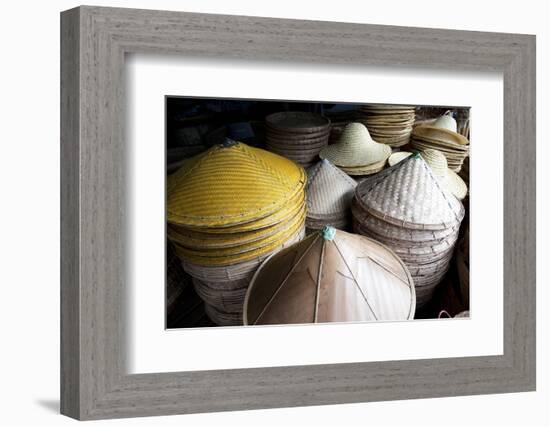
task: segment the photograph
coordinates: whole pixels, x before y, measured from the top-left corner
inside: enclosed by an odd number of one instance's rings
[[[165,96],[166,195],[166,242],[165,323],[167,329],[235,326],[277,325],[466,318],[470,316],[469,261],[469,208],[470,108],[466,106],[409,105],[286,100],[197,98],[169,95]]]
[[[13,273],[7,280],[12,323],[31,320],[8,331],[14,352],[6,391],[32,391],[37,412],[9,408],[26,425],[59,425],[72,420],[43,417],[55,405],[61,415],[78,420],[105,420],[142,426],[150,416],[164,426],[196,421],[203,426],[316,423],[331,425],[360,419],[377,424],[450,427],[488,419],[502,427],[525,422],[525,414],[540,415],[548,394],[541,394],[540,326],[545,324],[537,282],[541,239],[537,176],[537,130],[542,116],[537,88],[545,70],[539,46],[549,28],[539,8],[499,6],[497,21],[494,7],[466,4],[302,3],[238,6],[239,1],[208,6],[204,0],[196,4],[143,3],[91,6],[63,3],[59,17],[48,3],[7,22],[8,34],[29,38],[7,71],[14,101],[6,103],[15,115],[7,150],[31,150],[34,156],[7,153],[6,189],[16,197],[5,203],[14,214],[4,222],[15,240],[7,248],[20,262],[7,262]],[[46,136],[28,139],[30,101],[40,100],[40,114],[33,116],[33,126]],[[19,283],[31,274],[34,296],[21,300]],[[29,241],[49,248],[30,261]],[[30,364],[20,355],[37,353],[41,355]],[[25,331],[34,330],[38,318],[42,328],[29,339]],[[59,144],[46,140],[59,134]],[[44,191],[49,179],[54,192]]]

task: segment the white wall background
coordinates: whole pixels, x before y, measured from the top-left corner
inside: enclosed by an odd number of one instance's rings
[[[3,2],[1,30],[2,44],[0,122],[0,315],[2,330],[0,391],[2,404],[0,414],[2,425],[65,426],[73,421],[58,415],[59,353],[59,16],[59,11],[79,5],[74,1],[55,0],[47,2]],[[538,121],[538,235],[538,392],[531,393],[450,398],[227,413],[109,421],[109,425],[132,426],[163,425],[238,426],[315,424],[320,426],[355,425],[461,426],[466,423],[511,426],[521,425],[546,426],[550,424],[549,315],[545,309],[550,302],[550,293],[546,287],[549,277],[543,270],[549,247],[543,241],[548,235],[548,227],[543,220],[549,216],[546,183],[550,177],[542,162],[550,152],[547,143],[550,135],[544,119],[550,114],[548,102],[548,78],[550,65],[548,13],[543,1],[486,2],[465,0],[413,1],[402,0],[363,2],[349,0],[327,1],[273,1],[233,0],[147,1],[97,0],[97,5],[295,18],[537,34]]]

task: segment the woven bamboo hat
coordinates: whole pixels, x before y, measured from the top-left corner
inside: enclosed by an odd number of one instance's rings
[[[371,105],[366,105],[361,107],[358,113],[358,120],[362,123],[366,125],[371,135],[379,142],[395,147],[403,146],[408,143],[415,119],[415,106],[410,106],[388,105],[375,104]]]
[[[413,281],[405,265],[390,249],[373,240],[326,226],[321,232],[315,234],[267,259],[255,273],[245,299],[243,318],[245,324],[284,324],[413,319],[415,311],[415,291]]]
[[[435,172],[418,152],[400,162],[372,177],[368,178],[358,185],[352,205],[353,227],[355,232],[375,239],[389,246],[406,264],[414,280],[416,289],[417,307],[422,307],[430,300],[435,289],[448,270],[461,223],[465,212],[462,203],[450,193],[437,174],[441,176],[447,171],[444,162],[434,163]]]
[[[391,167],[413,154],[412,152],[403,151],[400,151],[392,153],[388,159],[388,165]]]
[[[168,191],[168,236],[173,243],[178,256],[187,262],[204,266],[227,266],[252,260],[275,250],[303,229],[306,215],[305,194],[306,175],[304,170],[294,163],[277,155],[236,142],[229,142],[215,147],[185,163],[184,167],[169,178]]]
[[[451,193],[461,200],[466,197],[468,190],[466,185],[460,176],[450,169],[448,167],[446,157],[440,151],[432,149],[427,149],[420,152],[420,154],[433,171],[435,175]]]
[[[167,189],[167,220],[171,223],[200,227],[222,227],[245,223],[267,216],[285,207],[289,201],[304,189],[306,181],[305,171],[294,163],[278,155],[240,143],[230,142],[214,147],[195,158],[169,177]]]
[[[356,189],[356,199],[363,209],[373,216],[380,218],[387,222],[406,228],[432,230],[444,229],[459,223],[464,216],[464,206],[444,188],[427,164],[419,154],[415,154],[394,166],[369,179],[362,182]]]
[[[371,175],[379,172],[384,169],[386,164],[386,160],[385,160],[365,166],[353,167],[345,167],[341,166],[340,169],[350,176],[360,176]]]
[[[309,167],[318,160],[318,154],[320,150],[328,144],[330,133],[330,120],[322,115],[306,112],[279,112],[268,115],[265,120],[266,128],[266,148],[271,151],[292,160],[305,167]]]
[[[391,153],[391,148],[387,145],[378,143],[372,139],[366,127],[360,123],[350,123],[344,129],[337,144],[330,145],[324,148],[319,154],[320,158],[329,160],[337,166],[348,167],[362,167],[386,161]]]
[[[343,215],[349,211],[351,201],[357,183],[351,178],[325,159],[320,161],[308,171],[308,183],[306,188],[307,200],[307,217],[319,219]]]
[[[469,142],[467,138],[457,132],[457,123],[449,110],[443,115],[439,117],[432,123],[420,126],[426,137],[434,139],[438,141],[467,146]]]
[[[432,169],[435,175],[439,178],[446,188],[460,200],[464,199],[468,193],[468,188],[465,182],[458,174],[448,167],[447,159],[441,151],[427,148],[419,152],[421,156]],[[413,154],[407,151],[399,151],[392,154],[388,160],[388,165],[393,166]]]

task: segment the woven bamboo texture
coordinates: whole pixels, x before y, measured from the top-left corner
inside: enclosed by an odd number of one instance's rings
[[[346,125],[341,134],[338,143],[327,146],[319,153],[319,158],[330,160],[335,166],[346,168],[357,168],[365,174],[373,173],[368,166],[381,164],[383,165],[391,153],[391,149],[388,145],[381,144],[373,140],[366,127],[360,123],[351,123]]]
[[[240,326],[243,324],[242,317],[242,312],[237,312],[235,313],[222,311],[211,305],[205,303],[204,305],[205,311],[208,317],[216,324],[220,326]]]
[[[358,204],[370,214],[390,223],[411,229],[440,230],[452,226],[461,221],[464,215],[464,209],[461,203],[443,188],[425,161],[419,156],[412,156],[397,165],[374,177],[361,183],[356,190]]]
[[[446,129],[441,129],[428,124],[414,127],[411,137],[411,146],[417,150],[434,149],[443,153],[447,159],[448,167],[455,172],[459,173],[465,159],[469,154],[469,142],[464,136]]]
[[[429,302],[433,295],[436,287],[448,271],[461,223],[465,213],[464,208],[458,199],[448,192],[422,157],[417,154],[405,159],[374,177],[367,179],[357,186],[352,206],[354,232],[376,239],[391,248],[406,264],[414,280],[416,289],[417,307],[421,308]]]
[[[399,147],[405,145],[409,142],[415,119],[415,108],[411,106],[373,105],[370,105],[361,107],[358,120],[366,126],[373,138],[382,143],[386,144],[392,147]]]
[[[206,152],[195,157],[177,172],[169,177],[167,189],[167,212],[168,222],[183,225],[201,227],[220,227],[240,224],[263,218],[285,207],[289,201],[304,189],[306,178],[304,170],[289,160],[275,154],[239,143],[226,146],[215,146]]]
[[[390,249],[371,239],[327,227],[315,234],[267,259],[254,275],[245,300],[244,316],[245,324],[282,324],[413,319],[415,311],[415,290],[413,281],[405,265]]]
[[[303,239],[305,232],[303,225],[293,236],[271,251],[244,262],[223,266],[205,266],[194,264],[187,260],[183,261],[184,270],[193,278],[193,284],[197,293],[205,303],[205,308],[209,318],[215,323],[221,326],[232,326],[241,324],[243,304],[247,288],[254,273],[264,260],[273,254]]]
[[[270,115],[266,117],[266,148],[271,151],[294,161],[304,167],[309,167],[317,161],[319,152],[328,144],[330,133],[330,120],[323,116],[317,114],[304,112],[278,112]]]
[[[460,200],[462,200],[467,196],[468,188],[462,177],[448,167],[447,159],[441,151],[432,149],[424,149],[419,152],[426,162],[430,167],[443,186]],[[401,151],[392,154],[388,160],[389,167],[393,166],[413,154],[409,152]]]
[[[357,183],[351,178],[336,167],[327,160],[322,160],[308,170],[308,183],[306,187],[307,203],[307,211],[306,224],[308,228],[317,229],[321,229],[326,225],[331,225],[336,228],[345,229],[349,223],[350,215],[350,205]]]

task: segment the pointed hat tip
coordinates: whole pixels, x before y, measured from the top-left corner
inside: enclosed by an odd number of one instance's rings
[[[333,240],[334,237],[336,233],[336,229],[333,227],[329,225],[327,225],[323,227],[323,228],[320,232],[320,234],[324,240],[328,240],[329,241]]]

